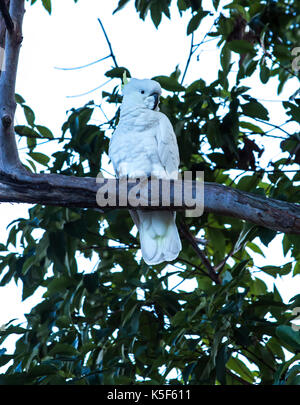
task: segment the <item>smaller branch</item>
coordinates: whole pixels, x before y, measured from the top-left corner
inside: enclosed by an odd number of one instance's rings
[[[221,284],[221,281],[218,275],[215,270],[211,265],[209,261],[206,257],[203,252],[199,247],[194,237],[187,227],[186,225],[181,222],[180,225],[180,229],[183,235],[191,244],[191,245],[205,267],[208,271],[208,274],[211,279],[217,284]]]
[[[66,97],[68,98],[72,98],[84,96],[89,94],[97,90],[98,90],[103,87],[111,81],[113,80],[111,79],[108,80],[95,88],[92,89],[86,92],[80,94],[69,96]]]
[[[275,129],[277,129],[281,131],[290,137],[291,135],[291,134],[282,128],[282,127],[275,124],[270,123],[266,121],[256,117],[255,120],[265,124],[271,126]]]
[[[112,47],[111,44],[104,27],[99,17],[98,20],[98,21],[100,25],[104,35],[110,51],[110,55],[113,60],[113,61],[115,65],[115,67],[119,67],[118,66]]]
[[[181,81],[181,85],[183,85],[184,80],[188,70],[191,60],[192,56],[198,49],[201,45],[209,41],[205,41],[206,38],[209,33],[210,33],[216,22],[216,20],[214,20],[214,22],[208,32],[206,32],[206,33],[202,39],[198,44],[194,44],[194,33],[192,33],[190,50],[188,58],[183,75]]]
[[[190,64],[192,55],[193,55],[194,51],[194,42],[193,44],[194,38],[194,33],[192,33],[191,38],[191,43],[190,50],[188,58],[183,75],[181,81],[181,85],[183,85],[184,80],[188,70],[188,68]]]
[[[102,58],[87,64],[81,66],[68,68],[54,67],[55,69],[60,70],[69,71],[73,70],[77,70],[85,68],[91,66],[107,59],[111,57],[111,55],[109,55]]]
[[[4,20],[6,28],[7,28],[8,32],[13,32],[14,28],[14,24],[12,19],[9,13],[5,0],[0,0],[0,11]]]
[[[288,138],[284,136],[274,135],[269,134],[266,132],[260,133],[262,132],[253,132],[245,133],[244,131],[243,135],[248,137],[249,136],[257,135],[262,137],[264,136],[276,139],[281,139],[285,140],[288,139]]]
[[[229,258],[233,256],[235,254],[235,250],[233,248],[220,263],[214,267],[215,271],[218,272],[219,275],[222,271]]]
[[[179,261],[188,265],[192,267],[193,267],[198,270],[204,275],[208,277],[210,277],[208,273],[207,273],[200,267],[187,260],[182,258],[183,257],[179,257],[178,260]]]

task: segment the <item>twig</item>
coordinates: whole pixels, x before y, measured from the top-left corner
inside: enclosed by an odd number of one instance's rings
[[[187,260],[182,258],[183,257],[179,257],[178,259],[179,261],[184,263],[192,267],[193,267],[198,270],[204,275],[209,277],[209,274],[205,272],[202,268]]]
[[[227,255],[219,264],[214,267],[215,271],[219,273],[218,274],[219,276],[222,271],[228,259],[234,255],[235,254],[235,250],[233,248]]]
[[[275,129],[281,130],[283,132],[290,137],[291,136],[290,133],[283,129],[282,127],[275,124],[270,123],[266,121],[256,117],[255,120],[263,123],[267,125],[271,126]]]
[[[221,284],[221,281],[218,275],[202,251],[199,247],[194,237],[185,224],[181,222],[180,225],[180,229],[183,235],[191,244],[191,245],[205,267],[208,270],[208,274],[211,279],[217,284]]]
[[[276,139],[281,139],[285,140],[288,139],[288,138],[284,136],[274,135],[269,134],[266,132],[261,133],[259,132],[251,132],[247,133],[244,133],[242,134],[248,137],[249,136],[257,135],[263,137],[263,136],[270,137]]]
[[[98,63],[111,57],[111,55],[109,55],[107,56],[102,58],[87,64],[81,66],[68,68],[54,67],[55,69],[67,71],[76,70],[82,69],[93,65]]]
[[[5,24],[6,27],[9,32],[12,32],[14,29],[14,24],[12,19],[9,13],[5,0],[0,0],[0,11],[4,20]]]
[[[110,79],[108,80],[104,83],[103,83],[95,88],[92,89],[86,92],[80,94],[69,96],[65,96],[68,98],[72,98],[79,97],[90,94],[91,93],[103,87],[111,81],[113,79]]]
[[[181,86],[183,83],[188,69],[191,59],[191,58],[194,52],[194,42],[193,44],[194,38],[194,33],[192,33],[191,38],[191,43],[190,50],[188,58],[183,75],[181,81]]]
[[[107,43],[109,47],[110,53],[110,57],[112,58],[115,65],[115,67],[119,67],[118,66],[112,47],[111,44],[104,27],[99,17],[98,20],[98,21],[100,25],[104,35]]]
[[[205,40],[207,36],[211,31],[215,24],[216,20],[214,20],[214,22],[211,27],[206,33],[202,39],[198,44],[194,44],[194,33],[192,33],[190,50],[188,58],[183,75],[181,81],[181,85],[183,85],[184,80],[188,70],[191,60],[192,56],[198,49],[201,45],[209,41],[205,41]]]

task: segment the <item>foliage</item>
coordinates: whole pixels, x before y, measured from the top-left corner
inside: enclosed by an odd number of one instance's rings
[[[292,329],[293,310],[300,307],[300,294],[285,304],[276,288],[271,292],[255,272],[260,271],[275,277],[293,272],[294,276],[300,273],[300,237],[286,234],[283,238],[283,252],[291,254],[292,261],[283,266],[256,267],[251,253],[263,254],[259,243],[267,246],[276,235],[274,231],[244,223],[237,219],[206,213],[200,218],[186,218],[178,212],[178,220],[185,223],[192,235],[203,238],[207,241],[201,249],[220,278],[220,284],[214,283],[188,240],[183,239],[183,250],[178,260],[170,265],[148,266],[140,259],[138,238],[131,232],[133,224],[127,212],[113,210],[105,214],[89,209],[42,206],[37,205],[29,210],[29,218],[19,218],[11,224],[6,245],[1,245],[0,286],[4,287],[12,279],[23,282],[23,300],[32,295],[41,286],[44,290],[43,300],[26,315],[27,324],[22,326],[13,321],[2,327],[0,333],[0,345],[12,334],[19,335],[14,354],[6,354],[4,346],[0,351],[0,366],[9,365],[6,372],[0,375],[0,384],[224,384],[229,385],[276,384],[299,384],[300,332]],[[220,50],[220,70],[215,81],[208,84],[201,78],[185,86],[178,68],[169,76],[155,77],[167,92],[161,103],[161,109],[171,120],[177,136],[181,159],[181,170],[204,170],[206,180],[292,202],[300,202],[299,171],[287,173],[287,168],[299,163],[299,133],[289,133],[281,129],[283,156],[270,163],[271,170],[264,171],[259,165],[263,151],[256,141],[257,137],[271,136],[262,123],[272,126],[267,109],[261,102],[248,94],[249,88],[240,83],[258,71],[262,85],[275,75],[279,80],[278,93],[290,77],[296,78],[298,73],[291,70],[291,50],[299,40],[299,8],[294,1],[257,1],[237,0],[222,9],[219,0],[214,0],[213,5],[218,16],[209,37],[218,37]],[[101,158],[107,154],[110,130],[115,127],[118,117],[99,126],[92,124],[93,113],[98,107],[92,102],[70,112],[59,139],[60,149],[50,157],[39,151],[39,140],[53,142],[57,140],[46,126],[36,124],[34,113],[18,94],[15,100],[23,109],[27,124],[16,126],[16,134],[27,138],[29,170],[37,171],[40,164],[49,173],[95,177],[101,169]],[[156,1],[136,0],[135,5],[140,18],[145,20],[148,10],[155,25],[159,27],[163,14],[170,18],[170,0]],[[198,0],[177,0],[179,12],[192,12],[186,33],[191,36],[209,14]],[[295,97],[282,104],[290,121],[299,122],[299,100]],[[239,55],[239,67],[234,85],[230,87],[227,77],[232,67],[233,55]],[[103,92],[106,102],[119,106],[120,98],[117,85],[112,93]],[[116,67],[105,74],[119,82],[125,68]],[[116,11],[120,11],[131,0],[120,0]],[[44,7],[51,13],[51,1],[43,1]],[[233,179],[232,169],[239,169],[239,175]],[[186,283],[192,283],[193,289],[185,289]]]

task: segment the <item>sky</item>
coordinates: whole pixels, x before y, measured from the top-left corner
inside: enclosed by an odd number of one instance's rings
[[[84,96],[75,97],[105,83],[107,79],[105,72],[114,66],[111,58],[84,69],[74,70],[62,70],[57,68],[72,68],[84,65],[109,55],[109,49],[97,19],[101,19],[113,48],[118,64],[129,68],[133,77],[142,78],[151,78],[158,75],[170,75],[178,64],[183,71],[189,52],[191,38],[186,36],[186,26],[191,17],[189,13],[180,17],[176,6],[171,9],[172,21],[164,17],[158,31],[154,26],[149,16],[143,21],[139,19],[132,2],[118,13],[112,15],[118,1],[79,0],[76,6],[72,0],[52,0],[53,11],[50,17],[38,1],[33,7],[28,5],[24,20],[23,33],[24,39],[21,51],[17,81],[17,91],[34,111],[36,116],[36,123],[49,127],[57,137],[61,135],[61,127],[67,116],[66,111],[73,107],[79,107],[92,100],[101,105],[106,116],[110,118],[115,114],[114,106],[108,105],[102,98],[102,90],[110,91],[118,82],[110,83],[98,90]],[[251,90],[249,94],[263,101],[270,110],[270,121],[280,126],[286,119],[282,111],[280,100],[286,100],[297,90],[298,82],[291,80],[280,96],[276,95],[277,81],[273,78],[267,85],[261,86],[256,75],[247,82]],[[0,326],[13,318],[24,319],[24,314],[41,299],[43,290],[39,290],[35,295],[21,302],[21,284],[15,285],[13,280],[8,286],[0,288]],[[185,83],[201,78],[208,83],[216,79],[219,62],[219,52],[216,46],[216,41],[210,41],[197,52],[191,62],[190,68],[186,76]],[[281,244],[282,235],[278,235],[267,249],[257,240],[266,257],[253,254],[257,266],[285,264],[291,259],[283,256]],[[27,217],[28,204],[1,204],[0,229],[0,242],[5,242],[7,235],[6,226],[13,220],[19,217]],[[299,292],[300,274],[292,280],[289,275],[276,279],[276,286],[286,302]],[[269,139],[263,144],[266,150],[262,163],[265,167],[272,158],[277,159],[280,151],[278,142]],[[211,26],[215,16],[211,16],[195,33],[195,43],[199,42]],[[274,279],[260,272],[255,274],[266,282],[269,288],[273,288]],[[60,146],[53,142],[46,145],[47,154],[55,152]],[[16,124],[24,124],[23,112],[18,108],[16,115]],[[21,159],[25,161],[24,140],[19,143]],[[95,123],[104,121],[104,115],[100,114],[94,118]],[[211,1],[203,1],[204,6],[211,8]],[[294,130],[294,123],[284,128]],[[38,150],[43,151],[43,146]]]

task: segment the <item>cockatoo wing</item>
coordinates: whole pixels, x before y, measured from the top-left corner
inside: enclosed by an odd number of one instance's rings
[[[166,171],[169,178],[176,179],[178,178],[178,167],[180,162],[179,153],[176,136],[173,129],[172,125],[168,118],[164,114],[160,113],[161,117],[160,117],[158,130],[156,136],[157,141],[158,145],[158,152],[160,160]]]

